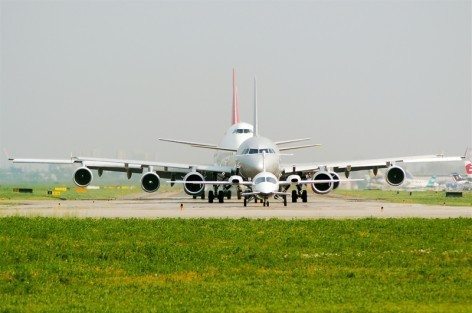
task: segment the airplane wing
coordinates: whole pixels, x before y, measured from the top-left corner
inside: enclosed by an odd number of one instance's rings
[[[400,157],[380,159],[362,160],[349,161],[329,162],[324,163],[322,162],[316,162],[309,164],[286,164],[282,165],[283,172],[288,174],[294,172],[312,173],[324,169],[331,170],[335,172],[346,172],[375,169],[386,168],[396,164],[397,163],[422,163],[435,162],[458,161],[462,161],[464,157],[451,156],[449,157],[439,154],[437,155],[428,155],[416,156]]]
[[[276,145],[281,145],[289,143],[299,142],[304,141],[310,140],[310,138],[299,138],[301,139],[296,139],[280,141],[275,142]]]
[[[311,147],[317,147],[322,145],[320,144],[310,144],[308,145],[304,145],[288,147],[283,147],[279,148],[279,151],[293,150],[297,149],[301,149]]]
[[[171,183],[180,184],[185,184],[187,183],[201,185],[240,185],[251,186],[253,183],[251,181],[247,181],[235,182],[235,183],[225,180],[227,181],[171,181]]]
[[[99,170],[99,173],[104,171],[125,172],[129,175],[133,173],[142,173],[145,168],[156,172],[163,178],[171,178],[175,174],[185,174],[192,171],[196,171],[214,173],[223,173],[230,174],[235,170],[231,167],[226,166],[189,164],[160,162],[140,160],[113,159],[88,157],[72,157],[69,159],[32,159],[10,158],[9,160],[15,163],[28,163],[51,164],[80,164],[90,169],[94,169]]]

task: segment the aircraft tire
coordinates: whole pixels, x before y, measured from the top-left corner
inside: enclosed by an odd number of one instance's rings
[[[302,202],[306,203],[307,201],[307,192],[308,191],[304,190],[302,192],[301,199],[302,197]]]
[[[283,196],[283,202],[284,206],[287,206],[287,196],[285,196],[287,195]]]
[[[228,190],[226,196],[227,199],[230,200],[232,195],[231,190]]]
[[[211,189],[208,193],[208,201],[209,203],[213,203],[214,197],[215,199],[214,193]]]
[[[239,189],[237,192],[237,199],[240,200],[242,196],[241,193],[241,192]]]
[[[243,203],[245,208],[247,205],[247,199],[248,198],[244,197],[244,202]]]
[[[218,193],[218,197],[219,203],[224,203],[224,193],[221,189]]]
[[[292,196],[291,194],[292,199],[292,203],[296,203],[297,202],[297,198],[298,198],[297,192],[296,190],[292,190]]]

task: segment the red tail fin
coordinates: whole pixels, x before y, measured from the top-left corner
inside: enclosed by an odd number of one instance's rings
[[[232,111],[232,125],[233,125],[240,122],[239,109],[239,100],[238,93],[236,85],[235,71],[233,68],[233,92]]]

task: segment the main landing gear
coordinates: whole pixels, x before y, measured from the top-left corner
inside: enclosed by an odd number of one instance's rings
[[[302,202],[306,203],[307,201],[307,191],[305,190],[301,190],[301,188],[297,186],[297,190],[292,190],[291,198],[293,203],[296,203],[298,198],[301,198],[302,200]]]
[[[213,190],[208,191],[208,201],[209,203],[213,203],[215,199],[218,199],[219,204],[220,203],[224,203],[224,199],[226,196],[226,199],[230,200],[232,196],[231,190],[227,189],[225,190],[219,190],[216,194],[216,189],[215,191]]]

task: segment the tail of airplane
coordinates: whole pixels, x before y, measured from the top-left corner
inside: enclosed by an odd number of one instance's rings
[[[255,138],[256,137],[258,136],[258,120],[257,101],[257,81],[255,76],[254,79],[254,123],[253,125],[254,131],[253,133]]]
[[[428,181],[426,185],[426,187],[436,187],[437,183],[437,178],[436,176],[432,176]]]
[[[239,123],[240,123],[239,105],[239,101],[238,92],[236,84],[235,70],[233,68],[233,90],[232,109],[232,125]]]
[[[465,163],[465,167],[466,173],[468,178],[472,178],[472,162],[470,160],[466,160]]]

